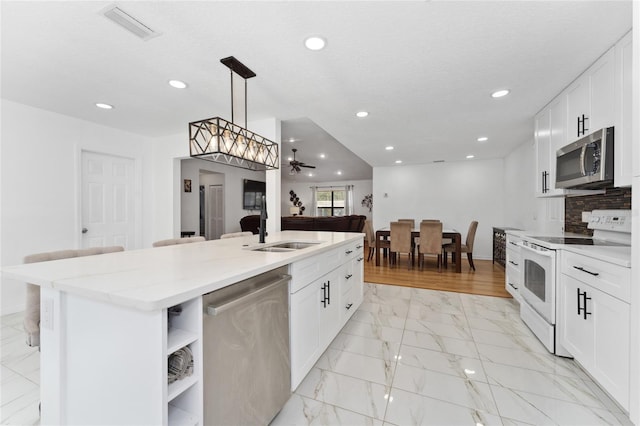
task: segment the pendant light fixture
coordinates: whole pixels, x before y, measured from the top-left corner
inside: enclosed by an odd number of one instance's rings
[[[257,76],[256,74],[232,56],[219,60],[230,69],[231,81],[231,122],[219,117],[206,119],[189,123],[190,155],[192,157],[251,170],[264,170],[279,169],[279,159],[278,144],[247,129],[247,79]],[[245,122],[243,127],[234,122],[234,114],[233,79],[234,73],[243,78],[245,87]]]

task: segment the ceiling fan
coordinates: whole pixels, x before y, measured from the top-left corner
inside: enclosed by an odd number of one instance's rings
[[[291,167],[290,174],[291,175],[298,173],[301,171],[301,167],[310,168],[317,168],[314,166],[305,164],[305,163],[296,160],[295,156],[296,156],[297,149],[293,148],[292,150],[294,155],[292,160],[289,163]]]

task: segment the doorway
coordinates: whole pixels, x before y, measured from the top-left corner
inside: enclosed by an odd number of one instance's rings
[[[219,239],[224,232],[224,199],[223,186],[218,184],[219,185],[209,185],[207,197],[208,201],[206,211],[207,216],[206,221],[208,233],[206,235],[206,239]]]
[[[81,248],[100,247],[118,245],[128,249],[136,248],[135,238],[136,232],[136,209],[134,197],[135,179],[135,160],[128,158],[86,151],[81,151],[81,212],[80,223],[82,228],[81,241]]]

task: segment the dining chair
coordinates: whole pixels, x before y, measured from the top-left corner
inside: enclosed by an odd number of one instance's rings
[[[239,237],[250,236],[254,234],[250,231],[239,231],[241,232],[236,232],[224,234],[220,235],[220,239],[235,238]]]
[[[23,326],[26,333],[26,341],[27,345],[33,347],[40,346],[40,308],[40,286],[33,284],[27,283],[26,288],[26,299]],[[78,249],[62,250],[33,254],[25,256],[24,261],[25,264],[89,256],[118,252],[124,251],[124,247],[120,246],[110,246],[106,247],[96,247],[84,249]]]
[[[371,221],[368,219],[365,220],[364,229],[365,237],[368,248],[368,254],[367,261],[370,261],[375,253],[376,247],[375,235]]]
[[[415,219],[399,219],[396,221],[401,222],[407,222],[411,224],[411,228],[414,228],[415,226]]]
[[[418,262],[420,270],[422,270],[424,265],[424,258],[425,254],[430,255],[437,255],[437,267],[439,272],[441,272],[442,260],[442,223],[439,221],[422,221],[420,225],[420,232],[418,250]]]
[[[411,223],[407,222],[401,222],[391,222],[390,227],[390,253],[389,260],[390,264],[395,264],[398,259],[399,254],[406,253],[409,255],[408,260],[408,269],[411,269],[413,262],[413,255],[414,247],[411,234],[412,228]]]
[[[153,247],[160,247],[172,245],[192,243],[200,242],[205,241],[205,237],[199,236],[197,237],[183,238],[179,238],[169,239],[157,241],[152,244]]]
[[[475,268],[472,255],[476,231],[477,230],[478,222],[473,220],[470,224],[467,235],[465,244],[461,244],[461,253],[467,253],[467,256],[470,267],[475,271]],[[456,248],[454,243],[453,243],[443,245],[444,255],[444,266],[447,267],[447,262],[448,252],[455,253]]]

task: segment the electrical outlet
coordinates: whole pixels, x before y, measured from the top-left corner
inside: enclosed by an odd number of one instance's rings
[[[53,318],[54,304],[52,298],[42,298],[41,303],[41,324],[40,322],[41,327],[46,329],[53,330]]]

